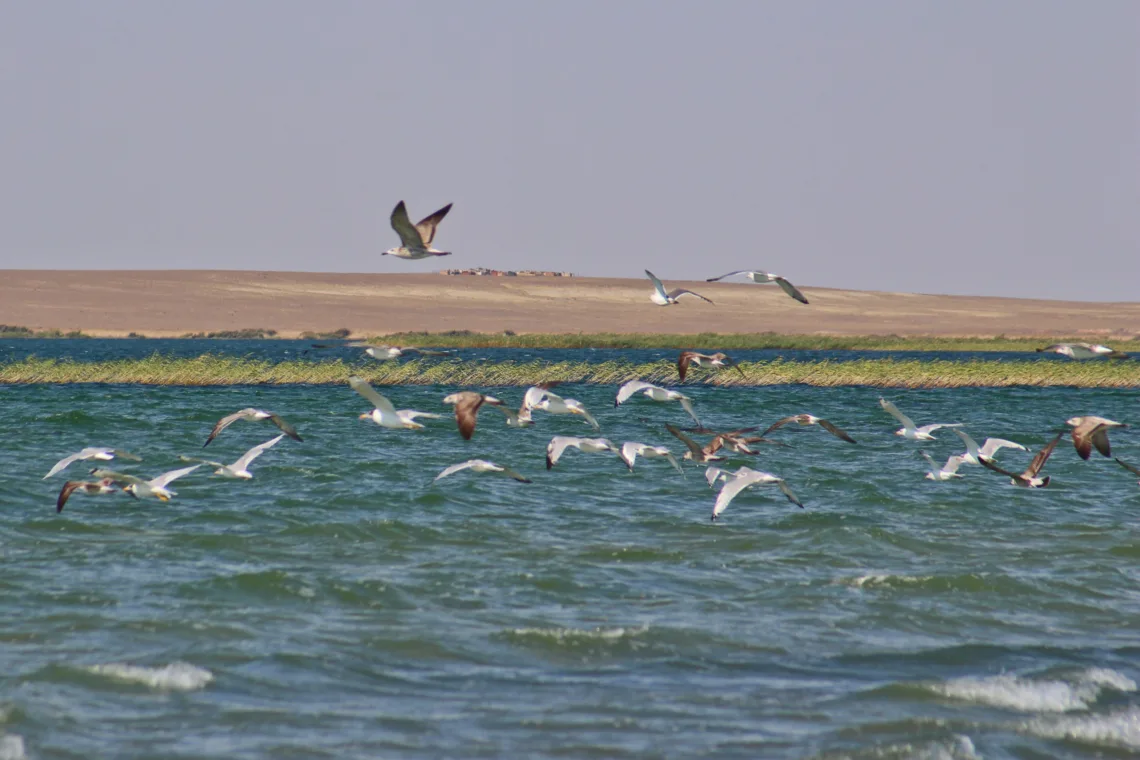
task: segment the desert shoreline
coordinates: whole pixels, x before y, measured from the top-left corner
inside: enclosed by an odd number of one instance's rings
[[[40,330],[78,331],[95,337],[122,337],[134,332],[149,337],[178,337],[189,333],[258,329],[275,330],[280,338],[347,328],[353,335],[382,335],[407,332],[549,333],[734,334],[764,333],[847,336],[880,335],[951,337],[1083,337],[1099,340],[1128,340],[1140,335],[1140,302],[1107,303],[839,290],[801,286],[811,305],[800,305],[772,285],[670,281],[666,285],[698,291],[716,303],[687,298],[675,306],[661,307],[648,302],[651,287],[646,279],[472,276],[435,274],[366,274],[174,270],[138,271],[67,271],[7,270],[0,272],[0,323]]]

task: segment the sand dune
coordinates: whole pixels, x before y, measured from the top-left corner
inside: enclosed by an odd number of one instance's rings
[[[0,276],[0,323],[43,329],[79,330],[92,335],[116,336],[134,332],[155,336],[248,328],[276,329],[282,336],[348,327],[354,334],[381,334],[405,331],[549,332],[782,333],[847,335],[1058,336],[1132,337],[1140,334],[1140,303],[1098,303],[855,291],[802,287],[811,305],[797,304],[772,285],[670,281],[668,285],[694,289],[715,301],[715,306],[694,299],[666,308],[649,303],[650,286],[645,279],[480,277],[431,274],[345,274],[215,271],[9,271]]]

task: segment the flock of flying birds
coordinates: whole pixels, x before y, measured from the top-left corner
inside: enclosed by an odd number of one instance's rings
[[[744,465],[732,471],[719,467],[735,455],[757,456],[756,444],[788,445],[766,437],[786,425],[818,426],[842,441],[857,444],[851,436],[827,420],[805,413],[782,418],[757,435],[758,426],[720,432],[703,427],[689,398],[683,392],[635,379],[620,385],[615,397],[615,408],[639,395],[656,402],[677,402],[696,426],[683,429],[668,423],[664,428],[684,445],[682,459],[705,467],[704,476],[710,488],[720,487],[711,513],[714,521],[740,492],[753,486],[774,485],[797,507],[804,506],[783,478]],[[149,479],[101,468],[90,470],[96,481],[65,481],[56,500],[59,513],[74,493],[93,495],[122,491],[138,499],[152,497],[166,502],[177,493],[169,485],[205,465],[213,467],[215,476],[249,480],[251,463],[285,437],[303,441],[296,429],[275,413],[248,407],[220,419],[206,438],[205,447],[234,422],[268,420],[283,432],[255,446],[231,464],[182,456],[193,464]],[[999,438],[987,438],[981,446],[962,430],[963,423],[937,423],[918,426],[889,400],[880,399],[880,406],[903,425],[895,434],[912,441],[934,441],[933,431],[953,427],[967,451],[950,457],[941,467],[924,451],[920,452],[931,466],[925,478],[942,481],[963,477],[958,471],[964,465],[979,465],[1009,477],[1014,485],[1030,488],[1048,487],[1051,478],[1040,474],[1064,433],[1059,431],[1020,474],[1001,468],[994,459],[1002,448],[1028,451],[1022,444]],[[578,416],[596,431],[601,425],[580,401],[552,393],[555,382],[529,387],[517,412],[493,396],[464,390],[446,396],[442,403],[453,406],[457,428],[465,440],[473,438],[480,409],[491,408],[504,415],[508,426],[521,429],[535,424],[534,412]],[[554,436],[546,446],[546,469],[555,467],[568,449],[614,455],[632,472],[637,459],[662,458],[684,476],[682,465],[668,447],[627,440],[620,447],[604,437]],[[451,203],[413,225],[403,201],[391,213],[391,224],[402,244],[383,253],[410,260],[451,254],[431,248],[439,224],[451,209]],[[441,419],[441,414],[396,407],[361,378],[351,377],[348,385],[374,407],[360,416],[384,428],[408,430],[425,429],[419,419]],[[1110,458],[1109,430],[1128,425],[1097,416],[1081,416],[1067,420],[1073,445],[1082,459],[1088,460],[1093,449]],[[725,353],[705,354],[686,350],[679,355],[677,365],[679,381],[684,384],[690,367],[741,370]],[[463,470],[505,476],[524,483],[532,482],[512,468],[484,459],[472,459],[448,466],[434,478],[433,483]],[[1060,343],[1036,350],[1061,354],[1072,359],[1125,358],[1125,354],[1102,345],[1085,343]],[[51,478],[78,460],[142,460],[129,452],[107,447],[89,447],[58,461],[44,478]],[[445,352],[353,341],[338,346],[363,348],[368,356],[378,360],[395,360],[407,354],[441,355]],[[707,280],[711,282],[740,274],[755,283],[774,283],[792,298],[806,305],[809,300],[786,278],[759,270],[739,270]],[[663,306],[676,304],[685,294],[713,303],[698,293],[680,288],[668,290],[652,272],[645,270],[654,287],[649,300]],[[687,433],[712,435],[710,442],[701,445]],[[1119,465],[1139,476],[1140,468],[1116,458]]]

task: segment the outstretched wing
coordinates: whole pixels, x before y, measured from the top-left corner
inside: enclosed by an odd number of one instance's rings
[[[97,468],[91,470],[91,474],[96,478],[113,480],[118,485],[126,484],[146,484],[145,480],[136,476],[105,469]]]
[[[1116,462],[1125,469],[1134,474],[1140,477],[1140,468],[1139,468],[1124,461],[1119,458],[1115,458]]]
[[[410,222],[404,201],[402,199],[393,210],[390,219],[391,225],[399,237],[404,248],[415,249],[425,248],[425,244],[418,229]]]
[[[627,382],[620,387],[615,399],[615,407],[626,401],[636,393],[646,389],[657,387],[650,383],[639,380],[632,380]]]
[[[775,277],[774,280],[779,287],[789,296],[805,305],[809,303],[805,296],[791,283],[786,279],[782,277]]]
[[[373,404],[375,408],[380,410],[386,414],[395,415],[396,411],[394,407],[388,399],[377,392],[366,381],[357,376],[353,376],[348,379],[349,386],[360,395]]]
[[[1043,449],[1036,454],[1024,474],[1025,477],[1036,477],[1046,462],[1053,452],[1064,433],[1058,433]]]
[[[271,414],[269,418],[272,423],[286,435],[295,440],[300,442],[304,440],[299,435],[295,428],[278,415],[276,414]]]
[[[548,470],[552,468],[558,461],[566,449],[571,446],[576,446],[581,443],[581,439],[573,437],[556,436],[548,443],[547,450],[546,465]]]
[[[683,396],[679,400],[679,402],[682,407],[694,420],[698,426],[702,426],[699,419],[696,415],[692,405],[691,400]]]
[[[715,302],[693,291],[681,288],[677,288],[666,294],[666,298],[670,300],[675,300],[684,295],[691,295],[701,299],[711,304]]]
[[[684,351],[679,354],[677,365],[679,378],[680,382],[684,382],[689,364],[693,358],[698,355],[694,352]]]
[[[444,207],[419,221],[414,227],[422,241],[423,248],[429,246],[434,239],[437,226],[447,214],[452,206],[450,203]]]
[[[858,443],[851,436],[827,420],[819,419],[817,424],[825,430],[842,440],[853,444]]]
[[[901,413],[897,407],[892,402],[880,397],[880,404],[882,408],[898,420],[905,428],[915,428],[914,422],[908,417]]]
[[[645,273],[652,282],[657,293],[664,299],[668,298],[667,294],[662,283],[653,273],[646,269]]]
[[[236,412],[221,419],[217,422],[203,445],[203,449],[223,431],[235,422],[245,417],[248,412],[253,411],[250,409],[244,409]]]
[[[667,422],[665,426],[668,431],[682,442],[689,450],[692,454],[695,460],[699,461],[704,456],[704,452],[701,446],[696,443],[693,439],[686,435],[678,428]]]
[[[1021,475],[1016,474],[997,466],[992,459],[981,457],[978,460],[981,465],[991,470],[1007,476],[1015,480],[1024,480],[1025,478]]]
[[[1009,448],[1028,451],[1027,447],[1015,442],[998,438],[987,438],[981,448],[975,452],[975,457],[979,452],[982,456],[993,457],[997,451],[1003,448]],[[969,442],[967,446],[969,451]]]
[[[162,474],[150,481],[151,487],[164,487],[175,480],[182,477],[199,468],[202,465],[198,464],[193,466],[167,472]]]
[[[285,435],[284,433],[265,442],[251,448],[234,463],[233,470],[243,470],[247,469],[248,465],[268,449],[280,441]]]
[[[721,280],[726,278],[732,276],[739,274],[750,274],[752,270],[738,270],[712,278],[707,278],[706,282],[713,282]]]
[[[437,475],[433,480],[434,482],[458,472],[469,468],[475,465],[480,460],[469,460],[464,462],[452,465],[446,468]]]
[[[71,464],[77,461],[88,458],[91,450],[85,449],[77,453],[68,456],[58,461],[42,479],[47,479],[51,477],[66,468]]]
[[[58,494],[56,506],[59,514],[63,509],[70,496],[75,490],[84,485],[83,481],[66,481]]]
[[[511,468],[500,465],[500,470],[501,474],[508,476],[522,483],[532,483],[532,481]]]
[[[592,426],[594,430],[600,430],[600,426],[596,419],[592,416],[580,402],[577,402],[569,407],[574,410],[579,414],[584,417],[587,422]]]
[[[402,349],[405,353],[412,352],[425,356],[445,356],[451,353],[447,351],[441,351],[422,349],[414,347],[405,347]]]
[[[770,433],[788,424],[797,420],[797,416],[793,415],[779,420],[774,423],[761,433],[760,437],[765,437]]]

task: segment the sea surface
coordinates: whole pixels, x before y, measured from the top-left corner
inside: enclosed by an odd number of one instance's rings
[[[570,451],[548,472],[543,449],[553,435],[591,435],[580,418],[541,415],[532,429],[509,429],[495,410],[483,410],[473,441],[460,439],[452,419],[428,420],[423,431],[392,431],[357,417],[370,406],[347,387],[2,386],[5,433],[0,448],[0,759],[39,758],[1032,758],[1137,757],[1140,745],[1140,484],[1109,458],[1082,461],[1065,439],[1044,470],[1055,479],[1048,490],[1023,490],[981,467],[963,467],[964,479],[928,482],[918,444],[898,438],[874,388],[689,388],[702,423],[718,429],[765,424],[805,410],[832,420],[859,441],[848,445],[816,427],[774,432],[787,445],[733,460],[783,476],[806,505],[798,510],[773,487],[745,490],[714,523],[709,518],[715,495],[692,463],[681,476],[662,460],[639,461],[632,473],[614,456]],[[1139,424],[1137,391],[1007,388],[893,391],[886,395],[918,422],[964,422],[972,435],[1010,438],[1037,450],[1072,416],[1091,413]],[[231,461],[278,431],[268,423],[236,422],[203,451],[202,444],[217,418],[248,405],[277,411],[297,427],[305,441],[283,440],[252,464],[252,481],[221,479],[206,466],[174,483],[171,502],[76,494],[59,515],[54,500],[64,480],[84,476],[92,463],[80,462],[47,481],[40,479],[58,459],[89,444],[121,447],[145,458],[109,466],[149,477],[184,466],[180,454]],[[688,420],[679,406],[637,398],[615,409],[612,387],[566,385],[559,392],[582,401],[597,417],[606,438],[682,447],[662,426]],[[381,388],[398,407],[448,414],[440,400],[452,387]],[[444,467],[476,456],[511,465],[534,483],[466,472],[432,483]],[[939,461],[962,449],[956,434],[944,429],[922,447]],[[1113,431],[1113,454],[1140,464],[1140,434]],[[1004,449],[998,460],[1019,472],[1030,454]],[[493,389],[517,407],[522,389]]]

